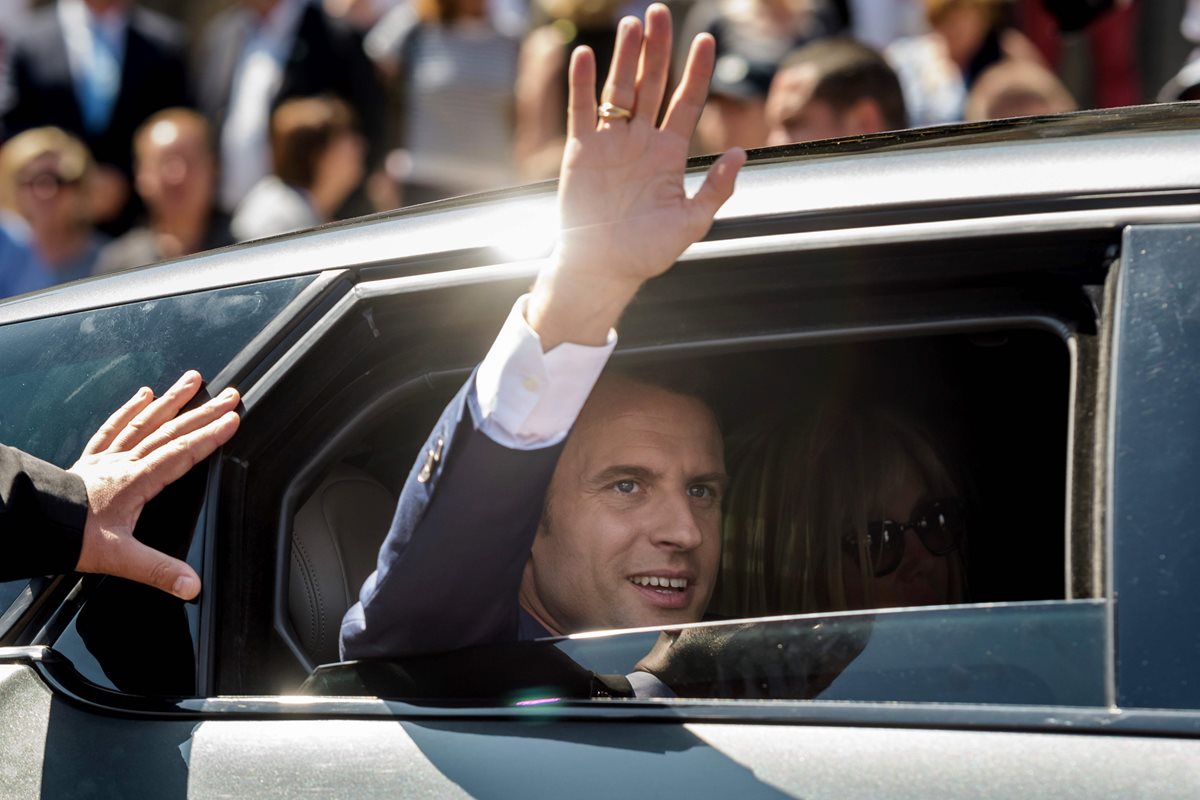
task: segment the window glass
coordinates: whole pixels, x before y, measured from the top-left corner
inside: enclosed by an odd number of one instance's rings
[[[1021,705],[1101,706],[1105,701],[1102,664],[1104,625],[1104,601],[1086,600],[977,605],[799,616],[740,622],[708,623],[651,631],[579,635],[565,639],[468,650],[458,653],[392,662],[363,662],[319,667],[305,687],[314,694],[370,694],[409,700],[470,701],[522,705],[581,699],[689,698],[1016,704]]]
[[[232,287],[10,324],[0,328],[0,441],[63,467],[73,464],[93,431],[142,384],[159,392],[166,389],[185,369],[196,369],[209,379],[228,364],[312,278],[298,277],[239,287]],[[0,584],[0,610],[8,607],[28,582],[19,581]]]

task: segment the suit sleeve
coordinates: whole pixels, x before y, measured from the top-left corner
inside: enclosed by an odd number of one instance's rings
[[[80,555],[88,506],[85,486],[80,478],[53,465],[6,446],[0,445],[0,574],[1,581],[74,571]]]
[[[497,443],[478,428],[468,400],[475,380],[473,376],[444,411],[412,469],[404,487],[393,523],[379,554],[377,569],[362,586],[359,603],[348,611],[341,629],[341,652],[344,659],[398,657],[447,651],[473,645],[517,640],[519,585],[541,514],[545,495],[563,443],[536,449],[512,449]]]

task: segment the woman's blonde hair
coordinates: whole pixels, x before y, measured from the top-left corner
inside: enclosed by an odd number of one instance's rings
[[[58,156],[57,172],[60,178],[70,182],[85,182],[91,172],[92,159],[87,148],[81,140],[56,127],[39,127],[22,132],[8,140],[0,149],[0,207],[16,212],[17,176],[30,164],[39,158],[51,154]]]
[[[812,412],[769,425],[730,451],[735,478],[726,505],[722,569],[710,610],[723,616],[740,617],[837,611],[849,608],[843,575],[844,537],[850,531],[865,531],[869,517],[881,513],[883,501],[915,476],[932,496],[940,498],[957,496],[955,481],[928,437],[913,421],[897,411],[876,405],[828,401]],[[960,550],[948,555],[952,603],[965,596],[965,572]],[[858,557],[867,608],[874,605],[872,567],[864,549]]]

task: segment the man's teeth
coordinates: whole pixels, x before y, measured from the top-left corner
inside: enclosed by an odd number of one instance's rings
[[[684,578],[672,578],[649,576],[635,576],[628,579],[635,584],[646,587],[667,588],[679,590],[683,590],[687,588],[688,581]]]

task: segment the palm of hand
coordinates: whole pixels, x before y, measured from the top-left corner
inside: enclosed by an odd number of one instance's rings
[[[688,141],[672,131],[658,129],[640,118],[586,132],[567,141],[560,195],[563,261],[589,274],[605,274],[619,280],[639,283],[663,273],[689,245],[704,234],[712,219],[688,199],[682,184]]]

